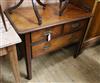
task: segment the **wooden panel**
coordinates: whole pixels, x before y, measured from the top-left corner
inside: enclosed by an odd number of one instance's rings
[[[54,39],[49,42],[45,42],[32,47],[32,56],[35,57],[48,53],[52,51],[54,51],[58,49],[60,49],[60,48],[73,43],[78,42],[80,38],[82,33],[80,32],[82,31],[79,31],[72,34],[68,35],[65,35],[59,38]],[[79,37],[79,35],[80,35],[80,36]]]
[[[87,39],[89,39],[100,35],[100,2],[98,2],[96,8],[94,16],[92,21],[91,24],[87,37]]]
[[[31,36],[32,38],[32,42],[36,42],[44,39],[45,40],[46,40],[48,35],[51,34],[51,39],[55,38],[59,36],[60,36],[62,27],[64,26],[60,25],[58,26],[50,27],[46,29],[41,30],[33,32]]]
[[[81,21],[77,21],[69,23],[64,25],[64,34],[70,33],[78,30],[84,28],[84,27],[87,23],[87,20],[79,20]]]

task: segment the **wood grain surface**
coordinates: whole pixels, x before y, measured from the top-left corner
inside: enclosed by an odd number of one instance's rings
[[[17,32],[21,34],[24,33],[30,32],[41,29],[56,25],[69,22],[81,19],[87,18],[91,16],[91,13],[85,11],[77,7],[70,4],[68,9],[66,9],[66,10],[63,15],[63,16],[60,17],[59,14],[59,10],[58,10],[59,8],[58,7],[60,6],[56,5],[47,5],[46,9],[44,10],[40,8],[39,10],[40,14],[42,17],[43,24],[40,26],[37,24],[36,18],[35,18],[33,9],[31,7],[21,8],[20,8],[16,10],[11,14],[9,15],[11,19],[12,23],[17,31]]]

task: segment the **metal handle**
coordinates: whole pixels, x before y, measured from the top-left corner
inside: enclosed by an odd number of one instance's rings
[[[81,23],[80,25],[80,22],[75,22],[77,23],[72,24],[72,28],[76,28],[80,27]]]
[[[43,48],[45,49],[49,49],[51,46],[50,42],[49,44],[44,46]]]
[[[47,37],[47,41],[50,41],[51,39],[51,33],[53,32],[50,31],[48,31],[43,34]]]

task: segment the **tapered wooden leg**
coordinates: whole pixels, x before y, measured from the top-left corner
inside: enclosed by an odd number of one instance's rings
[[[18,61],[17,57],[16,46],[14,45],[9,47],[8,48],[8,55],[10,59],[11,64],[13,71],[14,76],[16,81],[16,83],[21,83],[20,80],[20,75],[18,65]]]
[[[79,54],[80,54],[82,50],[82,45],[84,44],[85,34],[86,36],[87,27],[89,19],[88,19],[86,23],[87,23],[84,27],[86,28],[83,28],[83,30],[81,38],[77,46],[74,56],[74,58],[77,58]]]
[[[32,79],[32,74],[31,61],[31,46],[30,41],[31,43],[30,38],[30,33],[26,33],[28,34],[25,34],[25,42],[26,50],[26,54],[25,58],[26,62],[27,73],[27,77],[29,80]]]
[[[77,49],[73,57],[76,58],[77,58],[77,57],[81,52],[81,44],[82,43],[78,44]]]

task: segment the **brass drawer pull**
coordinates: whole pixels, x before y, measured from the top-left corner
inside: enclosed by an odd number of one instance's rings
[[[46,45],[42,48],[45,49],[49,49],[51,46],[51,44],[47,44],[49,45]]]
[[[81,24],[80,22],[77,22],[73,24],[72,25],[71,27],[75,29],[75,28],[79,28]]]
[[[49,47],[51,46],[45,46],[42,48],[47,49],[51,48]]]

